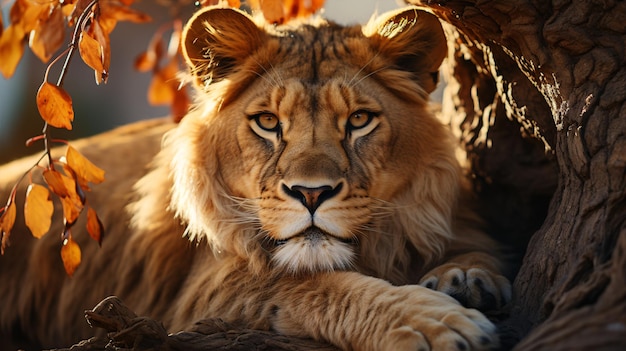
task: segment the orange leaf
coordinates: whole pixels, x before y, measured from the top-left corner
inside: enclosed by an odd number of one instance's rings
[[[98,184],[104,181],[104,176],[105,172],[101,169],[92,163],[72,146],[68,145],[65,156],[69,167],[74,171],[79,181],[79,184],[83,182],[90,182],[96,184]]]
[[[283,23],[297,17],[302,17],[309,16],[322,8],[325,0],[248,0],[247,2],[254,11],[260,10],[267,23]]]
[[[63,17],[68,21],[68,27],[73,27],[73,23],[69,23],[71,17],[76,7],[76,3],[71,3],[63,1],[65,2],[61,5]]]
[[[175,78],[175,72],[178,71],[176,62],[173,59],[170,64],[161,70],[155,73],[148,89],[148,100],[151,105],[167,105],[172,103],[174,99],[176,88],[172,83]],[[176,63],[176,66],[172,65]]]
[[[67,163],[66,157],[64,156],[60,158],[59,163],[61,163],[65,174],[72,177],[78,185],[78,187],[82,189],[87,191],[91,191],[88,182],[82,179],[79,179],[75,172]]]
[[[53,169],[47,169],[43,171],[43,175],[44,179],[54,194],[60,197],[67,197],[69,193],[68,189],[66,189],[65,183],[63,179],[64,176],[60,173]]]
[[[134,62],[134,67],[137,71],[142,72],[147,72],[153,70],[156,66],[157,62],[155,53],[152,51],[146,51],[139,54],[136,58]]]
[[[86,227],[88,232],[91,237],[101,245],[103,237],[104,229],[102,224],[100,220],[97,215],[96,211],[89,207],[87,209],[87,222]]]
[[[140,54],[135,60],[134,66],[137,71],[144,72],[150,71],[156,68],[157,64],[163,55],[163,43],[160,36],[152,39],[146,51]]]
[[[269,23],[277,23],[281,24],[286,20],[285,15],[283,9],[284,9],[282,1],[278,0],[266,0],[264,1],[260,1],[261,10],[265,19]]]
[[[23,39],[25,34],[21,26],[9,25],[0,37],[0,57],[2,58],[0,61],[0,71],[5,78],[8,79],[12,77],[18,64],[22,57],[24,52],[24,46]]]
[[[27,189],[24,210],[25,222],[34,237],[40,238],[47,233],[50,227],[53,211],[53,202],[50,200],[49,191],[46,187],[36,184],[30,184]]]
[[[190,103],[187,91],[183,88],[175,90],[174,98],[171,107],[171,112],[175,122],[177,123],[181,121],[182,119],[188,112]]]
[[[180,53],[180,43],[182,35],[182,28],[177,26],[175,26],[170,38],[168,46],[168,56],[173,57]]]
[[[101,16],[106,19],[113,19],[116,21],[128,21],[136,23],[143,23],[151,21],[150,16],[139,11],[133,9],[117,1],[111,0],[112,1],[101,2]],[[109,32],[113,30],[113,28],[108,28]]]
[[[9,22],[12,23],[18,23],[24,16],[24,14],[29,6],[28,2],[25,0],[16,0],[11,7],[9,14]]]
[[[82,31],[78,43],[80,55],[84,62],[95,71],[100,72],[104,71],[103,61],[103,57],[104,59],[102,48],[98,41],[91,36],[87,31]]]
[[[49,11],[49,6],[50,2],[44,1],[43,2],[27,0],[16,0],[10,10],[10,22],[13,24],[21,27],[24,33],[28,33],[36,27],[39,19],[46,16]]]
[[[85,10],[89,4],[90,4],[91,0],[76,0],[75,4],[73,4],[65,11],[70,11],[70,12],[67,16],[68,22],[68,26],[73,27],[80,16]]]
[[[205,7],[217,5],[222,5],[223,0],[200,0],[196,2],[196,6]],[[238,8],[242,5],[240,0],[227,0],[227,5],[230,7],[234,8]],[[258,0],[246,0],[246,4],[247,4],[254,8],[253,4],[258,4]]]
[[[63,245],[61,249],[61,257],[67,274],[71,277],[80,264],[81,262],[81,251],[79,246],[72,238],[71,234],[63,241]]]
[[[44,179],[50,188],[61,200],[64,216],[65,223],[72,225],[76,220],[82,211],[84,203],[84,198],[78,192],[79,188],[78,188],[74,179],[64,175],[52,169],[46,169],[43,173]]]
[[[68,190],[68,196],[61,198],[62,208],[63,206],[64,219],[65,223],[70,226],[73,225],[76,220],[82,211],[84,206],[84,197],[81,197],[78,193],[78,189],[75,180],[71,178],[66,176],[62,176],[65,186]]]
[[[0,236],[2,237],[0,249],[0,254],[4,254],[5,248],[8,247],[10,233],[13,228],[15,222],[16,214],[16,207],[13,201],[9,200],[4,210],[0,216]]]
[[[64,217],[64,221],[67,225],[72,226],[76,221],[82,211],[82,204],[73,197],[66,197],[61,199],[63,209]]]
[[[304,13],[299,14],[302,16],[307,16],[312,14],[318,11],[323,8],[323,7],[325,0],[313,0],[309,2],[304,2],[309,5],[308,7],[304,6],[300,6],[305,9]],[[303,1],[304,0],[300,0],[302,4]]]
[[[48,82],[44,82],[40,87],[37,93],[37,107],[42,118],[49,124],[57,128],[64,128],[70,130],[72,129],[72,122],[74,118],[74,112],[72,106],[72,101],[70,95],[62,88]]]
[[[29,46],[35,55],[43,62],[47,62],[52,56],[52,54],[58,50],[64,42],[65,30],[65,25],[62,12],[62,8],[56,5],[46,18],[40,18],[35,28],[30,33],[29,42]]]
[[[96,70],[96,83],[99,84],[102,82],[106,82],[110,65],[111,54],[110,51],[110,42],[109,33],[106,29],[102,27],[100,19],[92,24],[92,32],[93,38],[97,41],[100,46],[100,50],[102,66],[102,70]]]

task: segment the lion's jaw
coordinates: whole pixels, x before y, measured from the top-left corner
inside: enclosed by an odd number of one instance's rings
[[[273,261],[279,266],[293,273],[305,271],[331,271],[337,269],[345,269],[350,267],[353,263],[355,253],[351,243],[344,241],[326,233],[315,227],[311,227],[300,234],[287,240],[278,242],[273,254]]]

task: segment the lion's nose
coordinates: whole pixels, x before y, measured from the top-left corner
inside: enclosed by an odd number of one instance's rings
[[[328,186],[322,186],[313,188],[296,185],[289,187],[283,184],[283,189],[285,193],[294,198],[299,200],[309,211],[312,215],[323,202],[335,196],[340,192],[343,185],[340,183],[336,187]]]

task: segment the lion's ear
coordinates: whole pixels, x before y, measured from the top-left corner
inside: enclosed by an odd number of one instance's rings
[[[363,30],[379,53],[394,63],[397,68],[414,73],[421,86],[429,93],[435,89],[437,83],[439,67],[447,54],[447,47],[445,35],[438,19],[433,14],[416,8],[412,7],[407,9],[403,9],[386,13],[368,23]]]
[[[265,32],[256,25],[250,16],[239,10],[228,8],[208,7],[196,13],[188,22],[183,32],[182,39],[182,49],[183,55],[197,83],[202,86],[220,80],[233,71],[237,64],[244,60],[263,44],[265,37]]]

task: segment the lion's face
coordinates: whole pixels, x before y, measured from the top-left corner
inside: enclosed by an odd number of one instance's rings
[[[304,82],[297,76],[283,76],[279,82],[261,80],[242,96],[242,105],[234,108],[238,116],[237,143],[242,153],[238,169],[226,183],[234,195],[248,199],[255,199],[262,231],[276,248],[272,250],[276,262],[293,270],[308,269],[327,269],[350,266],[354,254],[353,245],[358,243],[359,237],[373,225],[373,215],[381,213],[397,192],[406,187],[420,161],[414,157],[418,145],[392,128],[414,118],[410,110],[402,111],[404,103],[373,82],[349,83],[356,72],[347,72],[350,76],[337,78],[320,76],[317,82]],[[406,124],[405,128],[416,130],[415,126]]]
[[[441,61],[440,47],[433,47],[430,31],[417,50],[423,56],[435,56],[436,63],[427,63],[422,56],[407,62],[405,55],[390,54],[389,36],[401,41],[398,45],[411,45],[407,40],[418,40],[422,37],[403,38],[425,20],[432,25],[432,16],[411,10],[380,24],[372,34],[357,28],[342,28],[325,24],[269,33],[257,28],[246,15],[233,10],[214,9],[193,20],[186,31],[187,57],[201,86],[198,108],[184,119],[177,131],[168,137],[174,150],[173,171],[174,184],[173,204],[194,235],[206,237],[219,248],[225,249],[223,232],[233,230],[245,233],[249,239],[241,239],[247,250],[254,250],[255,245],[264,250],[275,265],[293,272],[344,269],[363,259],[363,242],[376,242],[371,236],[385,237],[394,213],[403,202],[407,192],[422,191],[426,201],[437,202],[436,195],[415,188],[414,183],[437,182],[432,177],[448,177],[445,171],[450,150],[443,127],[426,110],[426,95],[434,85],[431,74]],[[221,36],[207,33],[229,33],[228,43],[221,42]],[[238,30],[242,42],[233,44]],[[413,19],[417,24],[407,25]]]

